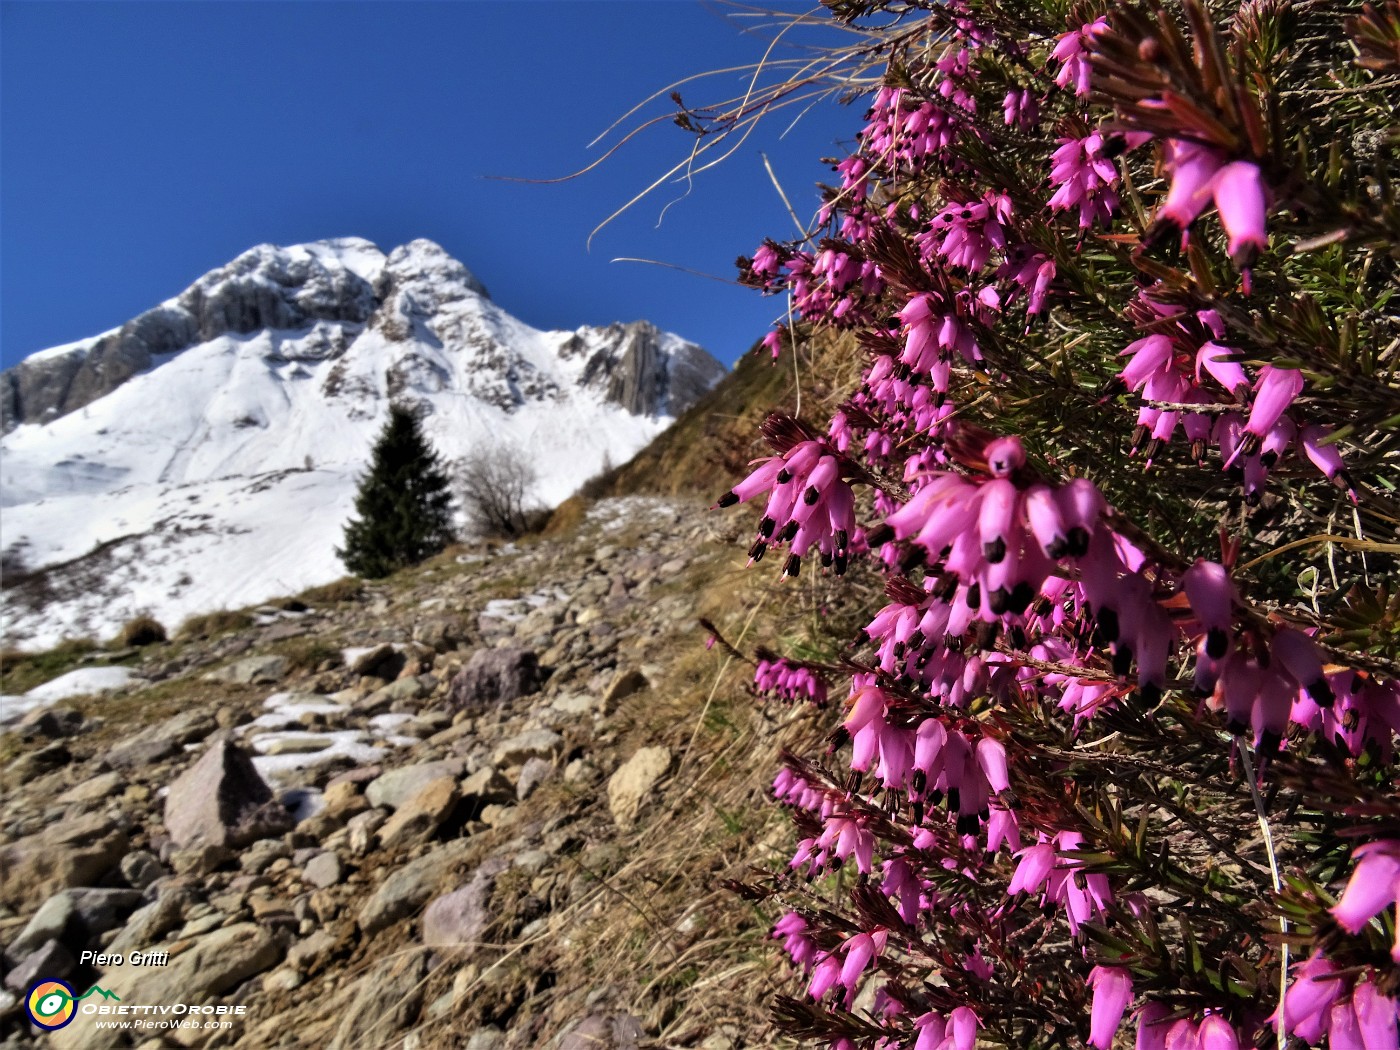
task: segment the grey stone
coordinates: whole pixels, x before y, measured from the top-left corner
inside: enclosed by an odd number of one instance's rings
[[[249,754],[226,737],[217,738],[204,755],[172,784],[166,799],[164,821],[172,841],[182,848],[208,845],[238,848],[260,839],[282,834],[295,824],[291,814],[275,800],[271,791],[253,765]]]
[[[287,952],[287,963],[304,974],[328,956],[336,946],[338,940],[326,930],[315,930],[309,936],[293,945]]]
[[[57,797],[60,803],[85,803],[102,801],[118,796],[127,783],[127,779],[122,773],[115,771],[108,771],[80,782]]]
[[[271,934],[254,923],[239,923],[210,931],[199,938],[185,952],[172,956],[164,967],[137,966],[128,961],[104,971],[97,982],[123,1002],[138,1003],[196,1003],[224,993],[273,966],[281,959],[282,950]],[[65,1050],[108,1050],[111,1046],[111,1031],[98,1028],[88,1015],[81,1015],[63,1030],[62,1038],[53,1041]]]
[[[493,766],[488,765],[482,767],[461,782],[461,793],[465,796],[472,796],[483,802],[507,802],[514,796],[515,790],[508,779]]]
[[[467,1040],[465,1050],[504,1050],[506,1043],[505,1033],[499,1028],[492,1026],[487,1026],[473,1032]]]
[[[445,776],[432,781],[398,809],[380,829],[379,838],[382,848],[394,849],[424,841],[432,836],[453,811],[459,799],[459,793],[455,776]]]
[[[303,871],[304,881],[319,888],[325,888],[338,884],[343,877],[342,865],[337,855],[333,852],[327,851],[319,854],[307,863]]]
[[[6,975],[4,983],[11,990],[23,992],[39,979],[48,978],[62,979],[70,975],[76,968],[76,963],[70,951],[58,940],[49,940],[26,956]]]
[[[440,653],[450,652],[462,644],[466,638],[465,626],[459,617],[439,617],[427,620],[417,626],[413,633],[414,640],[430,647]]]
[[[263,655],[242,658],[227,666],[208,673],[204,677],[209,680],[246,685],[275,683],[285,676],[287,669],[287,660],[283,657],[275,655]]]
[[[366,854],[374,842],[377,831],[385,822],[388,815],[385,809],[373,809],[358,814],[347,822],[346,828],[348,843],[352,852],[358,855]]]
[[[75,735],[81,728],[85,717],[79,712],[70,708],[56,707],[45,708],[41,707],[28,712],[20,721],[17,728],[20,735],[25,738],[43,737],[52,739]]]
[[[72,903],[72,914],[68,926],[68,939],[77,944],[86,945],[104,933],[123,924],[127,917],[143,900],[143,892],[133,889],[74,888],[63,891]]]
[[[143,891],[166,874],[157,857],[148,851],[138,850],[130,853],[123,857],[120,866],[121,874],[133,888]]]
[[[619,671],[615,676],[603,696],[603,702],[606,709],[610,711],[620,701],[648,688],[650,684],[644,674],[637,670],[632,670],[624,672]]]
[[[144,767],[181,752],[184,745],[203,739],[216,729],[216,719],[210,712],[192,708],[130,737],[108,750],[104,756],[109,764],[120,769],[134,769]]]
[[[496,878],[511,865],[505,858],[493,857],[476,869],[468,883],[432,901],[424,912],[422,926],[422,943],[431,947],[453,946],[465,949],[468,956],[473,946],[483,941],[493,918],[489,906]]]
[[[594,1014],[586,1017],[562,1035],[557,1044],[557,1050],[637,1050],[644,1035],[644,1031],[638,1019],[630,1015],[622,1014],[608,1015]]]
[[[35,913],[19,935],[10,943],[5,952],[5,958],[13,965],[28,956],[48,941],[62,939],[74,914],[73,900],[68,894],[61,892],[48,898]]]
[[[128,919],[124,927],[108,947],[109,952],[124,954],[134,950],[147,950],[154,945],[167,933],[179,926],[182,920],[182,912],[187,899],[185,890],[173,887],[168,891],[162,892],[156,900],[136,910]]]
[[[448,843],[396,870],[386,878],[358,913],[358,923],[367,936],[412,914],[439,891],[439,884],[465,857],[471,846],[470,840],[457,840]]]
[[[523,732],[500,743],[493,751],[493,761],[500,766],[520,765],[532,757],[550,757],[556,754],[562,749],[563,739],[559,734],[547,729],[537,729]]]
[[[457,758],[402,767],[384,773],[368,784],[364,795],[372,806],[396,809],[415,796],[432,781],[445,777],[459,777],[465,764]]]
[[[430,962],[427,953],[418,952],[393,956],[380,962],[356,984],[328,1050],[362,1050],[369,1047],[379,1047],[394,1042],[393,1036],[409,1027],[420,1011],[424,995],[425,978]]]
[[[516,786],[517,798],[521,801],[526,800],[540,784],[554,777],[555,769],[554,764],[544,758],[532,757],[526,761],[521,770]]]
[[[536,652],[523,648],[478,649],[451,681],[448,692],[448,702],[462,710],[482,710],[532,694],[539,689],[543,681]]]
[[[17,907],[46,898],[59,889],[93,883],[116,866],[127,847],[128,838],[124,827],[114,819],[101,814],[93,813],[61,821],[38,833],[0,847],[0,902]]]

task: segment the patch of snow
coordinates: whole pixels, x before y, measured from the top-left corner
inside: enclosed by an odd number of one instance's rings
[[[104,693],[124,688],[137,678],[129,668],[108,666],[76,669],[40,685],[21,695],[0,695],[0,726],[15,721],[34,708],[72,697]]]
[[[375,762],[382,758],[385,752],[364,742],[364,734],[359,730],[349,729],[329,732],[283,731],[266,733],[251,737],[250,744],[259,753],[252,758],[253,764],[263,778],[268,781],[279,780],[297,772],[342,759],[356,765],[363,765]],[[303,751],[295,750],[270,753],[290,744],[294,748],[301,744],[308,744],[318,742],[316,749]]]

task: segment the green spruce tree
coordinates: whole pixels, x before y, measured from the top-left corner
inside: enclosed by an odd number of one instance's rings
[[[449,481],[438,457],[426,439],[413,412],[396,403],[373,448],[369,472],[362,478],[354,505],[358,516],[346,523],[343,547],[336,552],[350,572],[365,578],[381,578],[401,568],[418,563],[441,551],[452,539]]]

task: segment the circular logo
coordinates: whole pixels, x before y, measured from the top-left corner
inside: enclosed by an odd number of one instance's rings
[[[60,980],[47,979],[34,984],[26,999],[26,1011],[31,1022],[44,1030],[57,1030],[69,1024],[75,1016],[75,996],[72,987]]]

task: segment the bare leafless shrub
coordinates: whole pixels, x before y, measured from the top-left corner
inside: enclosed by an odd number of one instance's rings
[[[532,499],[532,491],[538,475],[534,466],[523,451],[513,445],[501,444],[478,450],[459,461],[456,470],[458,494],[470,528],[482,536],[516,537],[538,529],[547,515]]]

